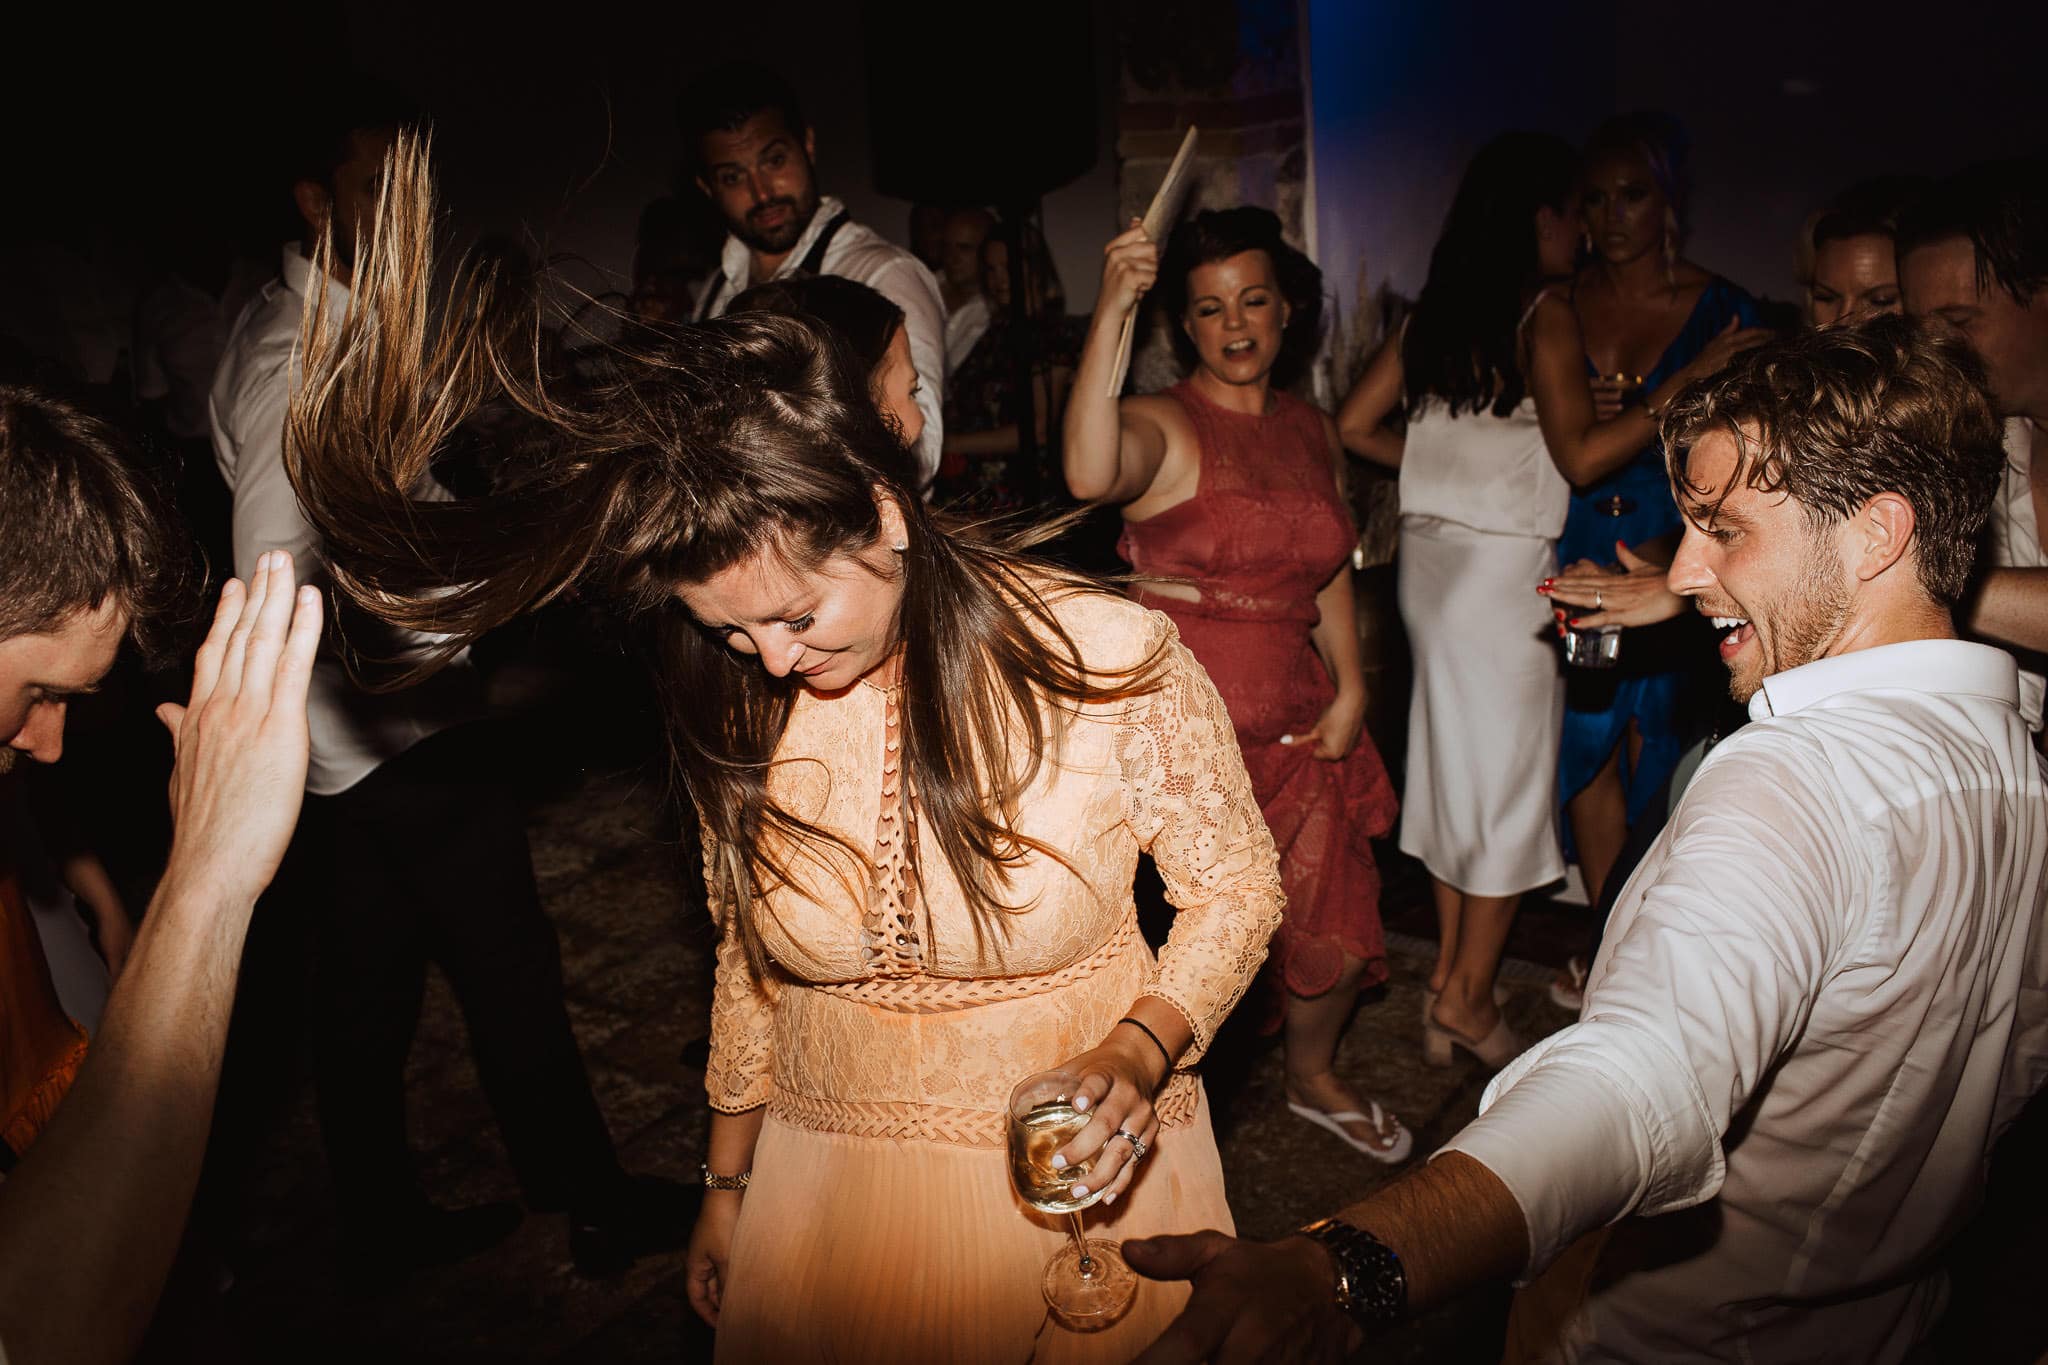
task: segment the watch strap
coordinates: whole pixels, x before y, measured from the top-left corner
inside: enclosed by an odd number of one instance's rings
[[[1398,1254],[1371,1233],[1336,1218],[1326,1218],[1303,1227],[1300,1232],[1328,1249],[1337,1273],[1337,1303],[1370,1334],[1382,1331],[1406,1318],[1409,1310],[1405,1271]]]

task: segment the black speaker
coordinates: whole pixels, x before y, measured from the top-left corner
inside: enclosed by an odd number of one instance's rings
[[[1037,0],[975,8],[961,0],[946,5],[869,0],[861,11],[869,89],[875,188],[886,194],[925,203],[1016,204],[1034,199],[1086,173],[1096,161],[1099,95],[1095,67],[1098,15],[1094,7],[1065,0]]]

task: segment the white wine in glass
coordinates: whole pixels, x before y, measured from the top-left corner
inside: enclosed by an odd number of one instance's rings
[[[1136,1281],[1114,1241],[1085,1238],[1079,1212],[1102,1199],[1104,1190],[1091,1187],[1077,1198],[1073,1186],[1084,1181],[1092,1163],[1084,1160],[1056,1169],[1051,1158],[1089,1123],[1090,1114],[1076,1110],[1072,1102],[1080,1084],[1078,1076],[1056,1070],[1028,1078],[1013,1090],[1008,1113],[1008,1147],[1013,1185],[1024,1202],[1045,1213],[1066,1217],[1072,1241],[1048,1262],[1041,1287],[1049,1306],[1070,1326],[1083,1330],[1106,1325],[1121,1315],[1135,1295]]]

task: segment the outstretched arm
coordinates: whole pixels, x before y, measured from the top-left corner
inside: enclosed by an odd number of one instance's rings
[[[275,873],[297,819],[307,764],[306,693],[322,617],[316,591],[295,589],[290,556],[265,555],[247,590],[230,580],[197,661],[190,703],[159,708],[177,746],[171,789],[175,834],[167,868],[79,1076],[54,1117],[0,1191],[0,1343],[19,1361],[113,1362],[128,1359],[143,1334],[178,1244],[205,1147],[245,935],[257,896]]]
[[[1187,1309],[1138,1360],[1143,1365],[1208,1360],[1220,1365],[1269,1359],[1339,1361],[1349,1358],[1359,1331],[1335,1304],[1336,1268],[1326,1249],[1299,1234],[1270,1244],[1240,1241],[1217,1232],[1187,1237],[1126,1241],[1123,1251],[1132,1266],[1151,1278],[1192,1279],[1198,1288]],[[1519,1206],[1508,1189],[1483,1163],[1451,1151],[1340,1213],[1340,1219],[1370,1233],[1398,1255],[1406,1277],[1408,1306],[1419,1312],[1470,1287],[1514,1276],[1529,1256],[1529,1235]]]
[[[1166,434],[1155,420],[1108,393],[1124,321],[1157,279],[1158,247],[1135,225],[1107,243],[1101,290],[1076,374],[1064,421],[1063,466],[1070,492],[1081,501],[1121,504],[1134,501],[1150,490],[1167,454]]]

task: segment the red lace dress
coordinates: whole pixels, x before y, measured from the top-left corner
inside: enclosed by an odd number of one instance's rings
[[[1193,603],[1137,588],[1139,601],[1169,616],[1223,697],[1264,816],[1278,847],[1287,902],[1271,958],[1288,993],[1318,996],[1335,985],[1346,953],[1368,962],[1365,985],[1385,979],[1384,940],[1378,909],[1380,880],[1368,840],[1391,829],[1398,804],[1381,758],[1367,735],[1337,764],[1314,759],[1310,747],[1281,745],[1282,735],[1306,733],[1335,696],[1335,688],[1310,639],[1319,616],[1315,598],[1352,552],[1356,535],[1336,489],[1324,419],[1313,406],[1278,392],[1263,417],[1233,413],[1205,400],[1185,381],[1167,392],[1186,412],[1199,439],[1201,464],[1196,496],[1144,521],[1127,523],[1119,549],[1142,577],[1186,579],[1202,596]]]

